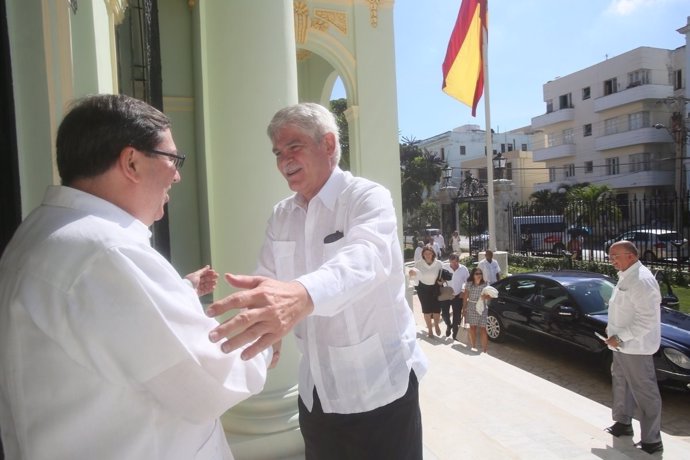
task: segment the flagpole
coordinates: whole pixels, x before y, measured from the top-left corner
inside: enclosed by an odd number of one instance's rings
[[[486,28],[482,27],[482,54],[483,68],[484,90],[485,116],[485,132],[487,178],[488,200],[487,205],[489,240],[489,248],[496,252],[495,201],[493,177],[493,149],[490,114],[490,100],[488,62],[488,32]]]

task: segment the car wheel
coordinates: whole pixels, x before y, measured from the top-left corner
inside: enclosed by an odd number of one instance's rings
[[[498,342],[502,342],[505,338],[505,332],[503,324],[499,317],[493,312],[489,310],[487,318],[487,332],[488,338],[492,341]]]

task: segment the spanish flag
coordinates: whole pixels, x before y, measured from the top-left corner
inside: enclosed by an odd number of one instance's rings
[[[472,116],[476,116],[476,107],[482,95],[484,87],[483,54],[483,29],[487,29],[487,0],[463,0],[459,12],[455,25],[450,38],[445,59],[443,63],[443,83],[442,88],[445,93],[472,107]]]

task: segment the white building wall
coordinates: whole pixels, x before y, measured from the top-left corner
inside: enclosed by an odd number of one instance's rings
[[[668,133],[653,129],[655,123],[668,123],[671,108],[657,102],[673,95],[672,69],[685,66],[685,46],[675,50],[640,47],[571,74],[546,83],[542,88],[547,112],[532,119],[532,127],[535,132],[533,143],[535,161],[544,161],[547,167],[556,170],[549,182],[537,184],[536,189],[557,190],[561,184],[572,184],[585,182],[607,185],[626,193],[639,186],[653,188],[673,186],[673,163],[661,159],[674,155],[672,140]],[[650,167],[638,165],[638,159],[653,156]],[[636,81],[634,75],[644,76]]]

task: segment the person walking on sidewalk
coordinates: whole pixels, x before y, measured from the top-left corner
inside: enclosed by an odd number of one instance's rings
[[[478,268],[473,268],[466,282],[463,297],[463,314],[466,322],[470,325],[469,338],[469,345],[471,349],[476,349],[476,343],[477,329],[480,327],[482,351],[487,353],[488,341],[488,334],[486,329],[488,313],[488,308],[484,307],[480,313],[477,308],[477,303],[480,299],[489,300],[490,296],[482,295],[482,290],[490,284],[484,279],[482,270]]]
[[[658,283],[650,270],[638,261],[639,253],[634,243],[623,240],[613,244],[609,250],[609,258],[613,266],[618,270],[618,282],[609,300],[607,335],[605,342],[613,351],[612,376],[612,389],[613,395],[612,418],[616,422],[605,430],[615,436],[633,436],[633,429],[631,423],[636,407],[640,415],[641,441],[635,446],[650,454],[664,450],[660,433],[662,403],[657,382],[653,357],[660,345],[660,308],[661,296]]]
[[[477,266],[481,271],[485,280],[488,284],[492,284],[497,281],[501,279],[501,270],[499,265],[497,261],[493,257],[493,250],[485,250],[485,258],[479,262]]]
[[[427,245],[423,248],[422,255],[422,259],[416,262],[410,272],[410,278],[416,287],[417,294],[419,298],[428,332],[428,337],[434,337],[434,332],[440,336],[441,332],[439,322],[441,311],[441,303],[438,299],[439,290],[438,281],[440,273],[442,269],[442,264],[436,257],[436,253],[434,249],[431,245]]]
[[[462,314],[464,286],[469,276],[469,271],[464,265],[460,264],[458,253],[452,253],[449,257],[449,267],[453,275],[452,279],[447,283],[452,287],[454,296],[450,301],[446,302],[442,305],[442,316],[446,326],[446,337],[450,336],[452,331],[452,339],[456,339],[458,332]],[[452,320],[450,311],[452,308]]]

